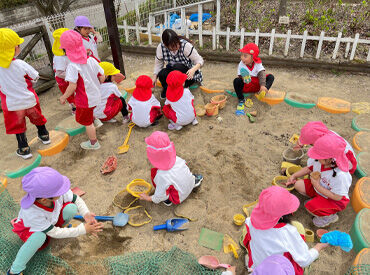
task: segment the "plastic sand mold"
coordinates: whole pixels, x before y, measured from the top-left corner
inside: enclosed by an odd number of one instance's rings
[[[230,95],[234,97],[238,97],[237,96],[236,92],[231,91],[226,89],[225,92],[226,92]],[[249,93],[243,93],[245,97],[247,97],[253,94]]]
[[[243,214],[236,214],[233,216],[233,220],[235,224],[239,226],[243,224],[245,222],[245,218]]]
[[[132,198],[132,195],[127,192],[126,188],[125,188],[122,190],[117,194],[115,196],[113,200],[113,205],[123,210],[125,210],[133,206],[139,199],[140,198]]]
[[[138,206],[127,208],[124,212],[124,213],[129,215],[129,217],[128,224],[132,226],[137,227],[144,225],[151,222],[152,220],[152,218],[143,206],[140,205]]]
[[[222,246],[224,237],[224,234],[210,230],[206,228],[202,228],[200,234],[199,240],[198,241],[199,245],[218,251],[221,251]]]
[[[368,176],[370,171],[370,153],[368,152],[361,152],[357,155],[357,159],[358,163],[357,168],[355,172],[355,175],[360,178]]]
[[[356,150],[361,151],[369,151],[370,149],[370,132],[362,131],[359,132],[354,135],[353,140],[353,145]]]
[[[263,98],[261,98],[261,94],[259,95],[255,94],[256,98],[263,102],[264,102],[270,105],[275,105],[280,103],[283,102],[286,93],[281,91],[269,90]]]
[[[117,157],[113,155],[108,157],[107,158],[103,164],[100,170],[101,173],[103,174],[107,174],[112,172],[116,169],[117,165]]]
[[[227,234],[224,235],[223,245],[223,249],[225,254],[232,252],[235,258],[238,259],[238,252],[237,254],[238,247],[237,243]]]
[[[254,207],[257,205],[258,201],[257,199],[255,202],[254,200],[254,202],[243,205],[243,211],[247,217],[250,217],[250,215]]]
[[[251,108],[253,106],[253,102],[252,99],[248,98],[247,100],[246,98],[245,105],[247,108]]]
[[[319,97],[318,100],[317,107],[327,112],[332,113],[338,114],[341,113],[346,113],[350,112],[351,104],[350,102],[341,99],[329,97]]]
[[[204,266],[210,269],[216,269],[222,267],[228,269],[226,268],[230,268],[230,265],[228,264],[220,264],[218,259],[214,256],[207,255],[199,258],[198,261],[199,264]]]
[[[331,245],[336,246],[340,246],[342,250],[348,252],[353,248],[353,244],[350,236],[346,233],[335,230],[322,235],[322,236],[320,240],[321,243],[328,243]]]
[[[71,189],[72,192],[77,195],[81,197],[82,196],[85,194],[86,194],[86,192],[82,190],[78,187],[75,187]]]
[[[311,230],[306,228],[305,231],[305,238],[306,242],[314,242],[314,232]]]
[[[74,116],[69,116],[69,117],[63,120],[59,123],[57,125],[55,129],[55,130],[60,131],[66,132],[69,136],[74,136],[85,132],[86,130],[85,126],[83,126],[77,123]]]
[[[296,227],[298,232],[300,233],[298,234],[305,235],[305,229],[303,225],[301,223],[297,221],[292,221],[291,224],[295,227]]]
[[[352,112],[357,113],[355,114],[370,113],[370,102],[359,102],[357,103],[353,103],[351,104],[351,108]]]
[[[129,183],[126,188],[128,193],[129,193],[133,196],[138,198],[141,193],[149,194],[149,191],[150,193],[152,187],[149,183],[142,179],[135,179]]]
[[[289,187],[284,184],[288,181],[288,177],[284,176],[279,176],[281,175],[274,177],[272,181],[272,185],[279,186],[284,188],[288,190],[289,191],[293,190],[294,188],[294,184],[293,184]]]
[[[255,95],[257,99],[261,101],[266,95],[266,91],[262,91],[260,92]]]
[[[288,92],[290,93],[287,93],[284,99],[284,100],[287,104],[297,108],[303,108],[308,109],[312,108],[317,105],[316,104],[317,99],[315,98],[312,99],[304,95],[292,92]]]
[[[52,156],[62,151],[68,145],[69,141],[69,135],[66,133],[62,131],[50,130],[52,131],[49,131],[50,144],[43,144],[38,137],[33,138],[30,142],[29,144],[32,152],[35,148],[41,156]]]
[[[370,114],[368,114],[364,113],[366,114],[361,114],[357,116],[352,120],[352,125],[351,123],[352,128],[356,131],[370,131]]]
[[[289,140],[290,143],[295,144],[298,142],[300,136],[296,134],[293,134],[293,135]]]
[[[33,157],[29,159],[24,159],[18,156],[14,153],[13,153],[3,156],[4,163],[9,167],[1,170],[2,174],[3,172],[7,177],[12,178],[16,178],[24,176],[32,170],[40,165],[42,157],[41,155],[37,153],[33,153]]]

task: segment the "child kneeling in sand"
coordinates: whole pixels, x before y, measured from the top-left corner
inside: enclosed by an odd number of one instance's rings
[[[258,57],[259,53],[259,49],[257,45],[253,43],[249,43],[239,50],[241,53],[241,60],[238,66],[238,77],[234,79],[233,83],[235,92],[236,92],[239,101],[239,105],[243,105],[245,100],[243,93],[267,93],[271,87],[274,81],[274,76],[271,74],[266,75],[265,69],[262,64],[261,58]]]
[[[196,113],[194,107],[194,97],[188,88],[184,88],[183,85],[188,76],[182,72],[174,70],[169,74],[166,80],[168,85],[166,94],[166,98],[165,105],[163,108],[163,114],[171,121],[168,125],[168,130],[181,130],[183,126],[190,124],[194,125],[198,124],[196,117]]]
[[[296,227],[290,224],[290,219],[292,215],[298,208],[300,204],[298,198],[282,187],[277,186],[273,186],[263,190],[260,195],[258,203],[251,213],[251,217],[247,218],[245,222],[247,234],[245,236],[243,242],[248,251],[248,262],[246,258],[248,269],[255,269],[268,257],[272,255],[283,255],[290,261],[294,268],[296,274],[303,274],[303,268],[309,266],[312,262],[318,258],[320,250],[328,246],[328,244],[320,243],[315,245],[314,248],[309,249]]]
[[[95,220],[95,214],[91,213],[82,199],[70,191],[70,180],[55,170],[49,167],[39,167],[34,169],[22,178],[22,188],[28,194],[21,199],[21,209],[17,218],[13,225],[13,231],[25,242],[19,250],[15,259],[10,269],[6,274],[19,274],[25,270],[28,262],[38,250],[47,246],[50,238],[64,238],[77,237],[88,233],[95,234],[102,231],[103,225]],[[84,217],[86,224],[81,223],[80,225],[74,228],[63,228],[77,213],[78,212]]]
[[[288,180],[287,185],[294,184],[295,189],[301,194],[312,198],[305,203],[305,208],[314,216],[313,221],[314,225],[318,227],[325,227],[332,223],[336,222],[339,218],[336,213],[344,210],[349,202],[348,192],[352,182],[352,178],[349,172],[349,165],[348,160],[345,154],[346,144],[343,138],[334,133],[328,133],[316,141],[313,147],[309,149],[308,154],[309,158],[307,162],[308,166],[293,174]],[[296,179],[311,173],[310,179]],[[318,172],[318,177],[314,176],[313,172]]]
[[[184,159],[176,156],[176,151],[174,145],[170,140],[166,132],[156,131],[145,139],[147,146],[146,150],[148,159],[154,167],[151,170],[152,183],[156,189],[154,195],[150,196],[144,193],[140,194],[140,199],[157,203],[162,202],[166,205],[179,204],[187,198],[194,188],[199,187],[203,179],[202,174],[192,174]]]

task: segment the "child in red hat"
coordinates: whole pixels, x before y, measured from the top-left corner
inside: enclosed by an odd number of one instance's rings
[[[142,75],[137,78],[136,83],[136,87],[133,92],[132,96],[128,102],[128,109],[132,111],[130,115],[131,121],[140,127],[147,127],[156,123],[156,121],[162,117],[162,114],[160,108],[160,103],[155,97],[152,93],[153,84],[152,83],[152,79],[146,75]]]
[[[186,79],[187,79],[187,75],[179,71],[172,71],[168,76],[166,80],[168,85],[166,96],[165,106],[163,108],[163,112],[166,117],[170,120],[168,127],[169,130],[181,130],[183,126],[187,125],[191,123],[194,125],[198,124],[194,107],[194,97],[188,88],[184,88],[183,85]]]
[[[313,221],[314,225],[318,227],[325,227],[339,220],[337,213],[345,209],[349,201],[349,197],[348,193],[352,182],[352,178],[349,172],[349,162],[345,153],[346,143],[344,139],[334,133],[328,133],[315,141],[314,146],[309,149],[307,153],[309,157],[306,167],[293,174],[288,180],[287,185],[294,184],[295,189],[300,193],[311,198],[311,199],[305,202],[305,207],[308,212],[314,216]],[[311,179],[297,179],[309,174]],[[312,172],[316,172],[314,175]]]
[[[253,43],[247,43],[243,48],[238,50],[241,52],[241,60],[238,67],[238,77],[234,79],[233,85],[239,101],[240,106],[244,104],[244,97],[243,93],[254,93],[267,92],[273,84],[274,80],[274,76],[271,74],[266,75],[265,68],[263,67],[261,59],[258,57],[259,53],[259,49],[257,45]]]

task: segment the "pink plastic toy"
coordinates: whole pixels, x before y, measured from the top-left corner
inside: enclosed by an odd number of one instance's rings
[[[222,267],[228,269],[226,268],[230,268],[230,265],[228,264],[220,264],[218,259],[214,256],[206,255],[207,256],[203,256],[198,259],[198,263],[211,269],[216,269]]]

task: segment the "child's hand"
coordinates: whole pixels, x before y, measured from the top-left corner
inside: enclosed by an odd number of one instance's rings
[[[154,75],[153,78],[153,82],[152,85],[153,83],[153,87],[156,87],[157,79],[157,75]]]
[[[93,213],[87,213],[84,217],[85,222],[89,224],[93,224],[97,223],[97,220],[95,218],[96,215]]]
[[[266,87],[265,86],[261,86],[260,89],[259,93],[262,93],[260,92],[265,91],[267,94],[268,91]]]
[[[193,79],[195,72],[194,68],[190,68],[192,69],[189,69],[186,73],[188,77],[186,78],[189,80]]]
[[[315,187],[318,188],[316,187],[320,186],[320,178],[318,179],[316,179],[312,177],[310,177],[311,182],[314,188]]]
[[[288,181],[285,183],[286,185],[287,186],[295,183],[296,182],[296,178],[293,174],[291,177],[289,177]]]
[[[97,233],[102,231],[103,225],[103,223],[99,223],[101,222],[97,223],[85,223],[85,229],[87,234],[91,233],[93,235],[97,237]]]
[[[296,151],[300,150],[302,147],[302,146],[297,143],[297,145],[296,143],[293,147],[293,150]]]
[[[140,193],[139,196],[140,196],[140,200],[151,201],[152,201],[151,197],[148,195],[144,193]]]
[[[63,96],[62,95],[59,99],[60,104],[64,105],[66,101],[66,98]]]

